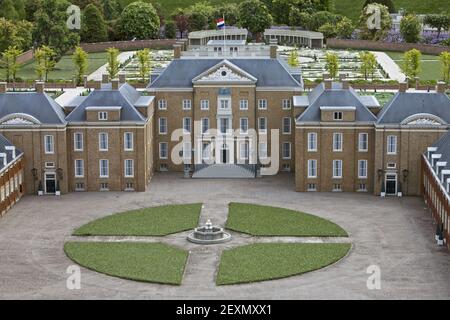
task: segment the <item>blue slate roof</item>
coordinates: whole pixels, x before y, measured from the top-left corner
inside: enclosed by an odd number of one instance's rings
[[[306,109],[297,119],[298,122],[319,122],[321,119],[321,112],[320,107],[330,106],[335,107],[346,107],[351,106],[356,108],[355,113],[355,121],[360,122],[374,122],[377,120],[375,115],[366,107],[364,102],[354,90],[353,88],[346,89],[342,89],[342,83],[333,83],[331,89],[325,89],[324,83],[320,83],[314,90],[312,90],[308,96],[309,101],[309,105]]]
[[[27,114],[37,119],[43,124],[65,124],[65,115],[61,106],[59,105],[45,93],[31,92],[9,92],[0,94],[0,118],[17,113]]]
[[[8,146],[13,146],[13,144],[2,135],[0,133],[0,153],[5,153],[6,155],[6,167],[7,166],[14,160],[12,156],[12,151],[5,148]],[[24,153],[20,150],[16,148],[15,152],[16,154],[16,158],[20,156],[20,155]],[[5,166],[4,166],[2,161],[0,161],[0,170],[4,168]]]
[[[435,115],[443,120],[447,123],[450,123],[450,99],[446,94],[433,92],[411,92],[413,93],[398,92],[385,106],[380,112],[378,116],[378,124],[398,124],[410,116],[417,114],[424,113]]]
[[[192,79],[223,61],[225,59],[175,59],[169,65],[147,88],[193,88]],[[301,87],[300,83],[294,78],[278,59],[272,59],[262,58],[260,59],[226,59],[230,62],[253,76],[257,79],[256,87]]]
[[[65,119],[69,122],[81,122],[86,121],[86,107],[104,107],[121,106],[121,117],[120,121],[145,122],[145,118],[141,114],[135,107],[136,104],[142,102],[141,95],[136,89],[129,84],[125,83],[120,85],[119,90],[112,90],[110,83],[102,86],[102,89],[91,92],[87,98],[82,101]]]

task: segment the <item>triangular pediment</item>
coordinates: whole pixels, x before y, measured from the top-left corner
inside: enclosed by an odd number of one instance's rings
[[[254,84],[258,81],[255,77],[243,70],[227,60],[224,60],[197,76],[192,80],[193,84],[215,84],[224,83],[228,84],[232,83],[241,84]]]

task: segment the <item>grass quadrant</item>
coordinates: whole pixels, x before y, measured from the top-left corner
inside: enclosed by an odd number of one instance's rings
[[[67,242],[64,246],[64,250],[67,256],[78,264],[89,269],[105,274],[126,279],[140,281],[167,284],[180,285],[188,256],[188,252],[166,245],[159,243],[138,243],[116,242]]]
[[[72,233],[76,236],[89,236],[93,235],[104,236],[162,236],[179,232],[195,228],[198,224],[202,203],[194,204],[171,205],[147,208],[120,213],[100,218],[82,226]]]
[[[264,244],[255,244],[239,247],[234,249],[226,250],[222,253],[219,269],[216,281],[216,285],[224,285],[255,282],[282,278],[297,275],[325,267],[343,258],[351,248],[351,244],[334,243],[320,244],[303,244],[281,243],[266,243]]]
[[[320,236],[324,237],[339,236],[346,237],[348,235],[346,231],[336,224],[325,219],[312,215],[300,212],[282,208],[240,203],[229,203],[229,213],[226,228],[232,230],[256,236],[301,236],[305,237],[312,236]]]

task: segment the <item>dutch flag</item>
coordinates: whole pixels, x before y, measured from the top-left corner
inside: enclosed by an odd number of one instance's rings
[[[220,18],[216,20],[217,28],[222,29],[224,26],[225,28],[225,22],[224,18]]]

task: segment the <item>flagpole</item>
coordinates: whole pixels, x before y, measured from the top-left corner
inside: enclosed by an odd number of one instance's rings
[[[224,24],[223,28],[224,32],[224,51],[223,53],[225,57],[226,51],[226,30],[225,32],[226,26],[224,17],[224,13],[223,16],[223,20]]]

